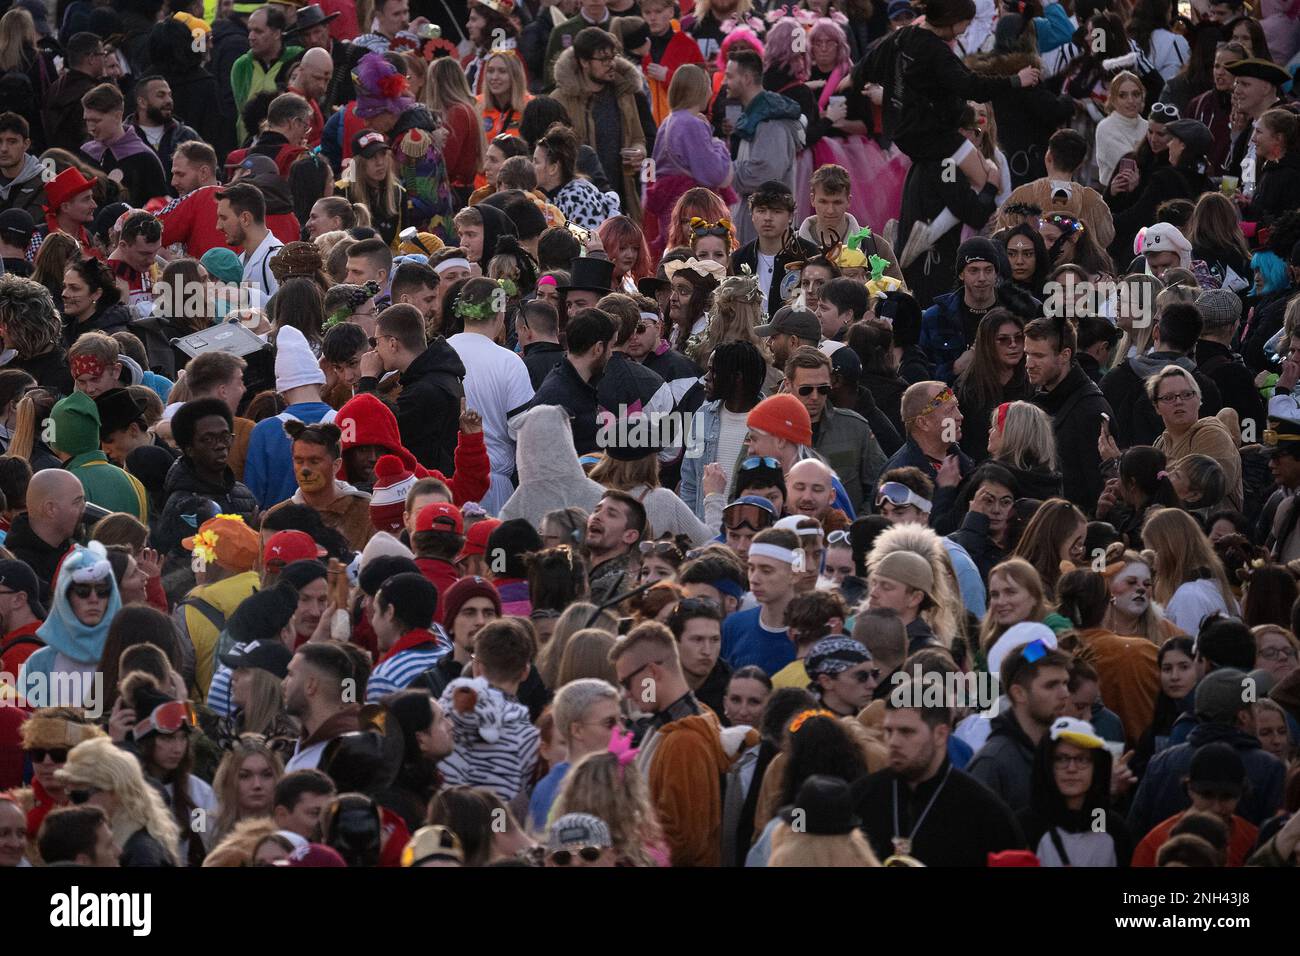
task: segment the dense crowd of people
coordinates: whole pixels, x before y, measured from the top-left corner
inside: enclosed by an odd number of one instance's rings
[[[1295,866],[1300,859],[1300,145],[1300,13],[1284,0],[807,0],[782,6],[760,0],[319,0],[18,0],[0,22],[0,803],[0,866],[1134,866]]]

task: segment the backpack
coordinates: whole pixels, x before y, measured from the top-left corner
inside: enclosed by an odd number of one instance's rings
[[[219,661],[221,655],[230,651],[235,642],[226,630],[226,616],[219,608],[202,598],[190,595],[177,602],[173,614],[173,618],[182,637],[180,644],[183,661],[182,674],[187,684],[192,686],[195,678],[196,670],[196,653],[186,621],[185,608],[192,607],[213,625],[219,636],[214,652],[214,659]]]

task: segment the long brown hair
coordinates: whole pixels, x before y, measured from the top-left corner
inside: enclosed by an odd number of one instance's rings
[[[991,586],[994,575],[1007,577],[1034,597],[1034,604],[1029,613],[1027,621],[1042,621],[1050,609],[1044,592],[1042,580],[1036,568],[1022,557],[1011,557],[997,565],[989,572],[988,581]],[[980,629],[979,646],[984,652],[988,651],[1005,630],[995,619],[993,614],[989,613],[985,617]]]
[[[1221,254],[1232,253],[1249,262],[1250,252],[1238,224],[1238,214],[1231,200],[1218,191],[1204,193],[1197,201],[1189,225],[1187,237],[1192,246],[1199,251]]]
[[[1024,529],[1013,553],[1014,557],[1026,559],[1037,570],[1046,596],[1054,597],[1056,585],[1062,574],[1060,552],[1061,545],[1068,540],[1079,523],[1086,523],[1086,517],[1075,505],[1061,498],[1053,498],[1044,502],[1036,511]]]
[[[1154,597],[1163,605],[1167,604],[1181,585],[1202,578],[1214,579],[1226,607],[1231,610],[1237,605],[1225,568],[1199,525],[1190,515],[1178,508],[1161,508],[1150,513],[1142,528],[1143,543],[1156,553],[1158,566],[1154,580]]]
[[[243,765],[250,757],[261,756],[271,768],[276,784],[284,774],[283,762],[259,734],[243,734],[236,739],[222,760],[213,779],[213,789],[220,808],[215,828],[215,838],[220,839],[230,832],[240,819],[238,784]]]
[[[977,407],[986,407],[998,401],[1002,394],[1003,386],[1001,379],[1002,369],[996,339],[1003,325],[1013,324],[1020,333],[1024,333],[1025,323],[1023,319],[1006,309],[996,308],[987,313],[981,320],[976,331],[973,357],[970,366],[958,377],[958,390],[969,403]],[[1023,354],[1019,365],[1024,366]]]

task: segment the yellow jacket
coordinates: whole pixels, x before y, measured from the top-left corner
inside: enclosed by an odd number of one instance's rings
[[[241,603],[257,589],[260,582],[256,571],[247,571],[211,584],[195,587],[177,607],[177,618],[193,646],[195,654],[195,681],[191,690],[194,700],[204,702],[217,663],[216,652],[221,632],[203,611],[188,602],[192,599],[200,599],[215,608],[227,621]]]

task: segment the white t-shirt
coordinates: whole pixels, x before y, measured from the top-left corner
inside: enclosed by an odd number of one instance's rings
[[[720,424],[717,460],[728,474],[728,494],[731,486],[731,481],[744,444],[745,437],[748,433],[747,413],[734,413],[720,406]]]
[[[763,294],[764,301],[768,300],[775,264],[776,255],[766,255],[756,251],[756,259],[757,269],[756,276],[759,287]]]
[[[1234,615],[1238,613],[1237,607],[1227,607],[1216,580],[1203,578],[1183,583],[1175,592],[1165,609],[1165,618],[1189,635],[1197,635],[1205,618],[1217,612]]]
[[[152,147],[157,148],[161,142],[166,129],[162,126],[151,127],[149,126],[140,126],[139,128],[143,133],[146,140]]]
[[[482,418],[485,442],[491,466],[491,487],[481,503],[489,513],[496,513],[506,502],[514,489],[509,477],[515,469],[515,443],[508,433],[507,420],[511,412],[521,409],[531,401],[535,393],[527,367],[518,355],[478,333],[461,332],[446,340],[456,350],[466,369],[464,384],[467,407],[478,412]]]

